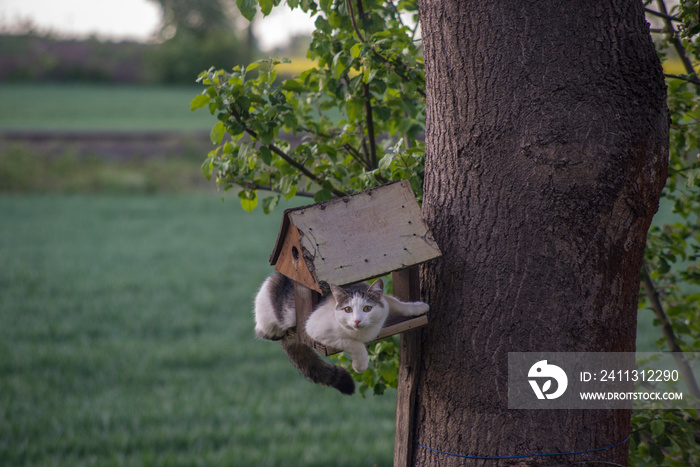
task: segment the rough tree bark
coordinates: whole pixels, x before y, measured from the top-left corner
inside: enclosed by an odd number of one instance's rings
[[[430,324],[422,331],[422,363],[416,401],[415,442],[454,454],[492,456],[581,451],[611,445],[626,438],[630,429],[629,411],[559,410],[507,410],[507,352],[540,351],[633,351],[635,347],[637,299],[646,234],[666,178],[668,125],[663,74],[652,44],[641,1],[622,1],[420,0],[427,96],[426,162],[423,213],[445,256],[421,267],[422,296],[431,304]],[[626,464],[628,444],[586,455],[522,459],[500,462],[533,465],[569,464],[597,460]],[[419,466],[496,465],[493,461],[472,460],[445,455],[413,445],[412,462]]]

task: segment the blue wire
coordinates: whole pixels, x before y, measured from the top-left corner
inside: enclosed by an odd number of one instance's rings
[[[584,451],[557,453],[549,453],[525,455],[503,456],[479,456],[455,454],[428,447],[417,442],[415,443],[419,446],[425,449],[447,455],[456,457],[472,459],[488,460],[509,459],[513,459],[531,457],[556,456],[571,455],[577,455],[610,449],[621,445],[625,443],[630,439],[630,434],[624,440],[616,444],[610,446]]]

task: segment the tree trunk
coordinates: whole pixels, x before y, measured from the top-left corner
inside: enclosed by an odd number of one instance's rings
[[[507,410],[507,352],[548,351],[635,351],[637,301],[646,235],[667,175],[668,124],[663,73],[654,50],[640,1],[620,1],[420,0],[427,90],[426,161],[423,214],[445,256],[421,267],[422,294],[431,306],[430,324],[422,331],[422,362],[416,400],[414,441],[426,447],[464,456],[504,456],[585,451],[624,441],[630,430],[629,410]],[[515,459],[500,462],[545,465],[568,464],[596,460],[626,464],[628,443],[615,448],[586,454]],[[419,466],[495,465],[494,461],[473,460],[433,451],[414,443],[412,461]]]

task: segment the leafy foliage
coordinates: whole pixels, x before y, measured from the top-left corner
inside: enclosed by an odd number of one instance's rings
[[[278,82],[275,66],[284,61],[273,59],[255,62],[246,67],[238,66],[229,71],[211,69],[201,74],[199,80],[208,88],[192,101],[192,109],[206,107],[219,120],[212,131],[212,140],[217,146],[208,156],[203,166],[205,177],[216,177],[218,186],[228,189],[234,185],[242,187],[245,193],[241,198],[244,209],[253,209],[260,189],[275,192],[261,203],[268,212],[282,196],[306,195],[320,201],[369,188],[391,180],[408,179],[420,198],[423,170],[423,146],[419,138],[424,128],[423,69],[419,42],[415,41],[416,26],[410,27],[404,22],[405,13],[410,14],[417,25],[417,2],[405,2],[389,7],[378,1],[364,1],[361,13],[355,13],[351,2],[334,1],[288,3],[318,17],[307,57],[316,62],[316,66],[303,72],[297,77]],[[238,1],[246,18],[253,13],[248,1]],[[260,1],[264,14],[270,3]]]
[[[656,326],[668,324],[673,331],[671,337],[666,333],[657,343],[660,349],[687,352],[700,352],[700,322],[697,317],[700,306],[700,225],[698,221],[700,210],[700,162],[698,158],[700,137],[700,82],[693,66],[700,58],[698,2],[683,0],[669,11],[663,0],[647,1],[649,16],[664,24],[662,29],[656,29],[655,46],[664,61],[671,50],[683,63],[686,72],[679,75],[667,75],[669,112],[671,116],[670,151],[668,180],[662,195],[662,204],[672,206],[673,218],[657,222],[649,230],[645,255],[645,271],[660,300],[654,305],[653,298],[644,294],[640,295],[640,313],[649,313],[649,308],[654,309]],[[630,448],[630,462],[634,465],[700,465],[698,410],[673,411],[667,410],[650,411],[636,411],[633,417],[633,433]]]
[[[416,1],[342,0],[288,0],[289,5],[316,16],[316,27],[307,57],[316,61],[316,66],[289,80],[277,82],[275,68],[282,61],[274,59],[227,71],[211,69],[199,76],[206,90],[192,101],[192,109],[206,107],[219,120],[210,134],[217,148],[210,152],[202,168],[206,177],[215,177],[220,188],[243,187],[239,195],[243,209],[254,210],[261,189],[275,193],[263,199],[262,208],[268,213],[282,196],[306,195],[320,201],[397,179],[409,179],[417,197],[421,198],[424,158],[421,136],[424,126],[424,78]],[[663,194],[663,202],[672,204],[676,219],[650,229],[645,257],[646,269],[683,352],[700,351],[700,268],[700,228],[698,224],[700,165],[698,158],[700,135],[700,81],[692,65],[700,59],[700,25],[697,1],[683,0],[669,12],[663,0],[656,0],[657,13],[651,11],[651,0],[646,0],[647,12],[665,25],[663,29],[654,28],[657,49],[664,60],[666,51],[674,49],[685,65],[686,73],[668,77],[668,101],[672,122],[669,180]],[[696,410],[680,411],[641,411],[634,414],[630,461],[637,465],[700,465],[700,456],[695,438],[699,429]],[[370,389],[377,395],[396,385],[397,342],[390,340],[371,345],[371,369],[357,377],[363,394]],[[259,6],[266,15],[280,0],[237,0],[243,16],[251,20]],[[640,310],[646,313],[651,300],[640,294]],[[658,343],[661,349],[670,344],[667,336]],[[350,368],[342,355],[338,362]]]

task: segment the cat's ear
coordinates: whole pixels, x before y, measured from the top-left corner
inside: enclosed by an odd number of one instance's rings
[[[382,299],[383,293],[383,282],[381,278],[379,278],[370,285],[367,291],[367,295],[373,298],[378,301]]]
[[[333,296],[338,304],[343,303],[347,301],[348,295],[346,291],[342,288],[338,286],[331,284],[330,287]]]

